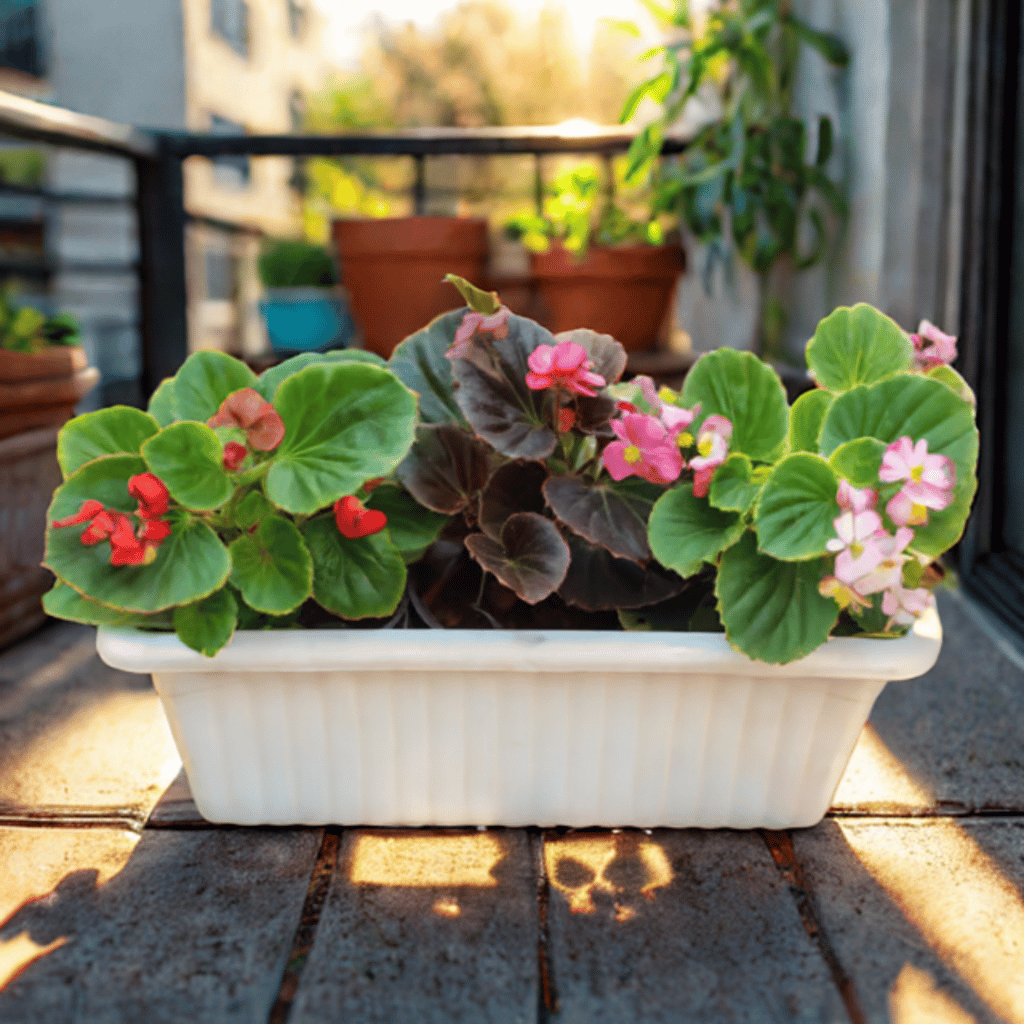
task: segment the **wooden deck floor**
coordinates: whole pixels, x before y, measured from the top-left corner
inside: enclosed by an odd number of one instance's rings
[[[1024,670],[1003,655],[958,597],[946,594],[940,604],[947,638],[938,666],[920,681],[890,684],[879,700],[827,819],[815,828],[793,832],[488,830],[246,829],[213,826],[198,817],[150,681],[109,669],[97,660],[92,629],[57,623],[0,654],[0,1022],[100,1024],[183,1022],[387,1022],[532,1022],[593,1024],[635,1022],[1024,1022]]]

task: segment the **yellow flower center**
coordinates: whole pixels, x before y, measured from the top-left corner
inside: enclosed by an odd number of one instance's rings
[[[713,447],[713,437],[709,434],[704,434],[699,440],[697,446],[698,451],[701,457],[707,457],[711,454]]]
[[[673,404],[675,399],[675,395],[672,390],[667,387],[662,387],[658,393],[658,397],[665,403]]]
[[[624,460],[629,464],[636,464],[642,460],[642,452],[638,447],[631,445],[626,447],[623,453]]]
[[[864,546],[860,543],[856,541],[850,544],[849,549],[851,553],[855,558],[861,556],[864,552]]]
[[[144,554],[143,565],[151,565],[157,558],[157,547],[147,547]]]
[[[677,435],[676,442],[681,449],[693,445],[694,441],[693,435],[685,431]]]
[[[911,467],[910,476],[911,480],[916,483],[920,483],[922,479],[924,469],[923,465]]]

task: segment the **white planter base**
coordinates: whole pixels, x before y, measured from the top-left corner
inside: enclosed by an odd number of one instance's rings
[[[942,638],[936,614],[930,613],[902,640],[833,639],[802,661],[781,667],[752,662],[733,651],[718,634],[425,631],[341,631],[241,633],[215,659],[203,659],[169,635],[101,628],[97,646],[105,662],[120,669],[152,673],[200,811],[208,820],[248,825],[492,825],[783,828],[813,825],[825,814],[862,727],[887,680],[915,677],[935,663]]]

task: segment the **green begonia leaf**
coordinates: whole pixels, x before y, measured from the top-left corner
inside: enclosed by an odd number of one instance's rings
[[[361,362],[386,368],[387,362],[376,353],[360,349],[344,349],[324,352],[304,352],[285,360],[279,364],[264,371],[258,379],[257,389],[264,398],[272,402],[277,389],[283,380],[309,365],[354,362]]]
[[[138,454],[142,443],[159,431],[159,425],[152,416],[137,409],[125,406],[115,406],[77,416],[67,423],[60,431],[57,448],[58,460],[65,480],[84,464],[98,457],[117,454]]]
[[[805,451],[818,452],[818,441],[825,416],[833,400],[832,393],[822,389],[814,389],[799,396],[790,411],[789,447],[794,452]]]
[[[175,631],[179,639],[192,649],[205,656],[212,657],[229,642],[236,626],[238,610],[236,602],[229,588],[225,587],[201,601],[179,607],[174,610],[173,621]]]
[[[207,511],[220,507],[233,493],[234,487],[223,466],[223,446],[212,429],[198,422],[183,421],[169,425],[144,443],[142,453],[148,467],[165,485],[174,499],[190,510]]]
[[[442,527],[449,521],[449,517],[435,513],[425,508],[403,489],[387,484],[375,487],[365,502],[365,507],[383,512],[387,517],[387,530],[392,542],[407,563],[416,560],[437,537]]]
[[[463,308],[445,314],[435,319],[426,327],[407,338],[396,347],[389,361],[389,367],[419,398],[420,419],[425,424],[462,423],[464,418],[453,396],[453,381],[450,361],[444,356],[452,344],[468,308]]]
[[[161,382],[150,398],[147,411],[157,422],[163,428],[179,418],[175,410],[173,395],[174,385],[173,378],[168,378]]]
[[[173,380],[171,392],[171,404],[178,419],[196,421],[204,423],[218,411],[224,399],[234,392],[247,388],[255,388],[258,378],[243,362],[222,352],[211,350],[204,350],[195,353],[187,359]]]
[[[90,625],[101,625],[159,630],[173,628],[171,615],[167,611],[149,615],[144,615],[117,610],[89,599],[58,579],[51,590],[44,595],[42,601],[45,612],[50,616]]]
[[[406,570],[404,561],[385,531],[358,539],[347,539],[340,534],[332,516],[324,515],[310,520],[303,525],[303,534],[314,561],[313,597],[323,608],[346,619],[376,618],[391,615],[398,606],[405,589]]]
[[[929,453],[947,456],[955,465],[956,477],[952,505],[941,511],[929,510],[927,525],[916,528],[913,548],[925,554],[937,556],[953,545],[962,534],[976,487],[975,475],[978,452],[978,433],[974,423],[972,407],[940,381],[917,374],[906,373],[886,379],[870,386],[857,387],[837,397],[826,417],[820,441],[821,452],[828,458],[841,445],[861,437],[873,437],[887,445],[906,435],[915,442],[923,438],[927,440]]]
[[[753,468],[749,459],[741,453],[732,453],[716,470],[709,489],[708,498],[710,505],[719,510],[745,513],[752,506],[760,491],[761,483],[751,481]]]
[[[826,553],[826,541],[836,536],[834,522],[840,512],[836,500],[839,482],[835,472],[827,462],[817,455],[801,452],[788,455],[776,465],[762,489],[755,515],[755,523],[759,549],[784,561],[818,558]]]
[[[224,585],[231,570],[227,549],[209,526],[183,513],[169,517],[173,533],[158,547],[156,560],[147,566],[111,566],[109,542],[86,547],[79,539],[87,524],[47,529],[45,564],[57,577],[87,597],[117,609],[148,614],[201,599]],[[145,463],[140,456],[116,455],[97,458],[80,469],[56,491],[48,515],[49,520],[66,518],[78,512],[84,501],[91,498],[101,501],[105,507],[124,513],[133,513],[138,502],[127,493],[128,478],[147,471]]]
[[[806,655],[826,641],[839,615],[838,604],[818,592],[818,584],[826,573],[827,560],[817,559],[798,562],[783,562],[757,551],[757,538],[748,530],[739,541],[723,553],[716,582],[719,609],[729,642],[750,658],[774,664],[784,664]]]
[[[870,384],[909,369],[913,363],[914,349],[908,337],[895,322],[871,306],[861,303],[852,307],[840,307],[820,322],[806,349],[807,362],[819,384],[831,392],[842,392],[861,384]]]
[[[367,479],[388,474],[404,458],[413,442],[416,418],[416,398],[391,372],[368,364],[352,363],[328,365],[311,365],[285,380],[278,389],[274,401],[285,425],[285,438],[276,451],[265,481],[265,494],[274,504],[291,513],[309,515],[358,489]]]
[[[712,508],[707,499],[694,496],[692,484],[687,483],[670,490],[659,499],[652,510],[648,526],[648,537],[651,548],[657,561],[684,577],[696,574],[705,562],[713,562],[718,554],[737,541],[745,529],[742,517],[737,513]]]
[[[724,348],[702,355],[686,377],[681,405],[691,409],[698,401],[701,406],[700,418],[688,430],[696,436],[699,426],[708,415],[717,414],[726,417],[733,425],[733,433],[729,443],[729,450],[743,453],[754,460],[773,461],[783,450],[789,428],[789,411],[784,387],[776,373],[751,353]]]
[[[878,475],[886,445],[874,438],[866,437],[847,442],[835,450],[828,461],[838,476],[844,478],[855,487],[877,489],[879,485]]]
[[[254,490],[245,495],[233,508],[232,517],[235,525],[240,529],[247,530],[256,525],[273,511],[273,507],[260,491]]]
[[[940,381],[952,390],[955,394],[973,407],[976,403],[976,396],[967,382],[955,369],[947,365],[939,365],[928,371],[927,376]]]
[[[231,582],[240,592],[249,608],[269,614],[284,615],[301,605],[312,593],[313,563],[299,530],[291,521],[279,516],[267,516],[252,533],[245,533],[230,545],[232,565]]]

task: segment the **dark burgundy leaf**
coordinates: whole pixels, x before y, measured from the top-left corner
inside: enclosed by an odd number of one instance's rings
[[[576,400],[577,419],[575,425],[577,429],[586,434],[591,434],[601,437],[611,438],[615,436],[608,422],[616,412],[616,405],[614,399],[604,394],[600,394],[594,397],[578,396]]]
[[[549,425],[553,409],[552,392],[548,390],[534,391],[527,387],[528,359],[531,352],[541,344],[554,344],[553,335],[532,321],[515,315],[509,317],[509,333],[505,338],[495,339],[487,337],[475,339],[466,356],[452,362],[452,373],[457,386],[455,400],[475,432],[502,454],[512,458],[543,460],[553,452],[558,438]]]
[[[488,536],[498,541],[505,523],[513,514],[524,512],[542,513],[546,509],[542,488],[548,472],[541,463],[529,461],[516,461],[504,465],[495,471],[480,495],[479,526]]]
[[[686,586],[680,594],[654,605],[629,610],[623,609],[618,613],[622,627],[628,630],[683,632],[688,631],[693,617],[707,600],[714,606],[714,573],[704,573],[686,580]]]
[[[527,603],[534,604],[547,597],[557,589],[565,578],[569,563],[569,549],[554,523],[539,514],[527,512],[514,514],[506,522],[499,542],[482,533],[468,536],[465,543],[472,557],[484,568]]]
[[[612,385],[620,379],[626,367],[627,355],[623,346],[610,335],[598,333],[585,327],[555,334],[556,343],[567,341],[582,345],[586,350],[590,359],[592,371],[602,376],[605,380],[606,385]]]
[[[451,515],[463,510],[476,496],[489,478],[492,464],[492,454],[488,446],[454,424],[417,427],[415,443],[396,471],[399,480],[420,504],[433,511]]]
[[[548,504],[560,521],[582,537],[609,550],[612,554],[639,562],[647,562],[652,556],[647,537],[647,523],[653,503],[663,494],[662,490],[638,478],[627,478],[619,483],[608,479],[594,484],[577,476],[552,476],[544,483],[543,493]]]
[[[568,603],[589,610],[638,608],[657,603],[682,592],[687,583],[683,578],[652,560],[646,567],[628,559],[618,558],[602,547],[593,545],[570,533],[566,538],[571,552],[571,561],[568,573],[557,593]]]

